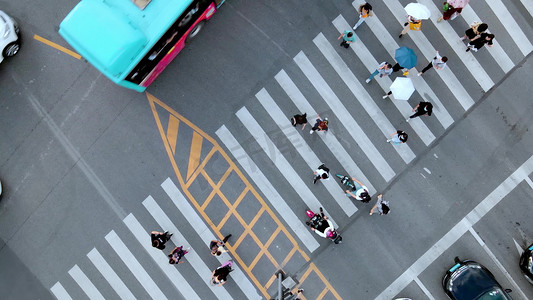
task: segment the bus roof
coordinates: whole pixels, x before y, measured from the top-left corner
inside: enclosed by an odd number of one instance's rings
[[[108,77],[117,82],[124,78],[135,65],[158,40],[192,2],[194,0],[152,0],[144,10],[139,9],[131,0],[82,0],[66,17],[60,25],[59,33],[77,52]]]

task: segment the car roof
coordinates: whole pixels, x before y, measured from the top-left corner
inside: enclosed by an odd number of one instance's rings
[[[488,291],[501,288],[497,281],[492,276],[489,271],[479,264],[474,262],[468,262],[453,272],[451,279],[451,288],[450,292],[459,300],[468,300],[475,299],[484,293]]]

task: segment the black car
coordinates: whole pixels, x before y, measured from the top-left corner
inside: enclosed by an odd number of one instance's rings
[[[521,270],[524,274],[527,280],[532,284],[533,284],[533,244],[526,249],[521,256],[519,265]]]
[[[474,261],[468,260],[461,261],[457,256],[455,259],[455,265],[450,268],[446,273],[442,281],[443,289],[450,299],[459,300],[509,300],[513,299],[507,294],[512,290],[502,288],[490,271],[480,264]]]

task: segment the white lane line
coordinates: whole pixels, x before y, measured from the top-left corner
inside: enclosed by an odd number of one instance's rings
[[[175,245],[183,245],[184,249],[192,247],[191,246],[182,234],[170,219],[151,196],[148,196],[142,203],[159,225],[163,229],[173,234],[171,238]],[[191,265],[198,275],[202,278],[208,289],[210,289],[218,299],[233,299],[224,286],[220,287],[212,286],[209,282],[212,270],[206,265],[196,251],[190,251],[186,254],[185,258]],[[210,250],[206,247],[204,250],[206,253]]]
[[[373,56],[365,45],[363,41],[358,42],[355,43],[350,47],[369,71],[368,76],[370,76],[370,73],[374,72],[381,61],[378,62]],[[435,138],[434,134],[428,128],[423,121],[423,117],[410,120],[412,121],[406,125],[410,125],[427,147]],[[394,101],[387,100],[396,107],[402,116],[405,117],[412,114],[412,108],[408,102],[403,100],[392,100]],[[376,76],[373,81],[378,83],[383,90],[383,94],[389,93],[392,80],[388,77],[379,78],[379,76]],[[340,31],[349,26],[342,16],[342,14],[333,21],[334,26]],[[383,101],[383,98],[378,100]]]
[[[201,299],[192,288],[183,276],[178,270],[179,266],[171,265],[168,262],[168,258],[164,252],[151,246],[150,235],[142,226],[138,221],[133,214],[129,214],[123,221],[130,231],[136,238],[138,242],[142,245],[144,249],[150,256],[172,283],[177,290],[183,295],[185,299]],[[189,257],[185,256],[185,261]],[[145,274],[144,276],[149,274]]]
[[[416,75],[419,71],[413,67],[410,71],[408,76],[413,82],[417,91],[424,100],[432,102],[435,105],[433,110],[435,115],[444,128],[447,129],[454,121],[452,117],[447,110],[445,106],[423,78]],[[375,14],[371,19],[369,27],[385,48],[391,57],[395,57],[395,51],[400,47]],[[436,72],[441,78],[455,97],[458,102],[463,106],[466,105],[465,100],[462,98],[470,97],[464,88],[454,76],[449,76],[439,70]],[[422,53],[431,55],[430,60],[426,61],[429,62],[435,53],[435,49],[424,49],[423,45],[418,45]],[[423,66],[427,62],[419,57],[419,65]]]
[[[344,82],[351,92],[368,114],[382,132],[386,139],[388,139],[390,134],[397,130],[387,118],[352,72],[323,34],[319,33],[314,39],[313,41]],[[402,145],[393,147],[404,161],[407,164],[415,158],[415,155],[407,143]]]
[[[68,293],[61,284],[60,282],[56,282],[50,289],[51,291],[58,300],[72,300],[72,299]]]
[[[524,251],[524,249],[518,244],[514,238],[513,237],[513,241],[515,245],[515,246],[517,249],[519,256],[521,256]]]
[[[286,117],[267,91],[264,88],[256,94],[256,97],[267,112],[292,144],[308,165],[308,166],[313,172],[321,163],[321,161],[294,127],[290,125]],[[346,197],[344,191],[336,184],[334,180],[325,180],[321,182],[326,188],[331,195],[348,216],[352,215],[358,210],[350,198]]]
[[[520,49],[524,56],[528,55],[533,49],[533,46],[516,21],[513,16],[509,11],[504,3],[500,0],[485,0],[493,12],[500,21],[511,37]]]
[[[251,178],[264,195],[288,226],[296,235],[307,249],[311,252],[315,251],[320,245],[310,231],[296,215],[291,208],[273,186],[262,172],[256,165],[225,126],[221,126],[216,132],[216,134],[229,150],[242,167],[248,174],[249,178]]]
[[[87,255],[87,256],[96,268],[102,275],[107,281],[121,299],[127,300],[136,299],[132,293],[116,273],[99,252],[95,247]]]
[[[525,8],[526,8],[530,15],[533,16],[533,1],[529,0],[520,0]]]
[[[341,124],[345,127],[347,132],[351,135],[353,139],[359,146],[386,181],[390,181],[395,176],[395,172],[390,166],[359,125],[351,115],[334,92],[313,65],[304,53],[300,52],[294,59],[297,65],[319,93],[323,99],[335,113]]]
[[[511,283],[514,287],[514,291],[518,291],[521,295],[523,299],[527,299],[527,297],[504,267],[489,248],[488,247],[481,238],[472,227],[471,228],[470,226],[469,231],[475,238],[489,256],[498,267],[500,270]]]
[[[316,210],[320,207],[323,207],[325,213],[336,227],[338,226],[331,214],[327,211],[326,207],[321,203],[301,178],[299,174],[294,169],[261,127],[245,107],[242,107],[236,114],[236,115],[273,163],[274,164],[296,192],[311,210]],[[309,172],[306,176],[310,182],[313,178],[312,172]],[[320,164],[315,166],[316,169]]]
[[[191,225],[196,232],[202,239],[205,242],[207,250],[210,241],[216,239],[215,235],[211,232],[207,226],[202,220],[198,214],[171,179],[167,178],[161,185],[164,190],[177,208],[181,211],[183,215]],[[231,276],[247,298],[250,299],[262,299],[254,285],[250,281],[243,272],[236,262],[232,265],[233,271]],[[231,257],[224,253],[223,255],[216,257],[221,263],[226,261]]]
[[[499,43],[496,37],[493,42],[493,47],[485,47],[493,57],[505,73],[509,72],[514,66],[514,64],[507,54],[503,49]],[[468,24],[471,24],[476,21],[481,21],[481,19],[475,12],[469,4],[462,10],[461,15]]]
[[[113,230],[105,236],[106,240],[135,277],[147,292],[153,299],[167,299],[167,298],[155,283],[139,262],[127,247],[122,241],[118,235]],[[150,236],[146,237],[146,242],[151,246],[149,237]],[[164,256],[161,252],[160,254]],[[172,281],[176,279],[171,279]],[[168,259],[167,262],[168,265]]]
[[[103,295],[102,295],[90,280],[85,274],[79,267],[78,265],[74,265],[68,272],[70,275],[74,280],[80,287],[89,298],[90,299],[104,299]]]
[[[349,174],[349,175],[357,178],[363,182],[368,187],[371,194],[375,194],[376,190],[372,184],[353,160],[344,147],[332,133],[325,135],[319,134],[318,136],[320,137],[339,163]],[[306,112],[309,117],[318,115],[285,71],[281,70],[275,77],[276,80],[297,108],[302,112]]]
[[[417,276],[416,278],[415,276],[414,280],[416,283],[421,289],[428,298],[428,299],[432,300],[436,300],[435,299],[429,291],[422,283]]]
[[[400,292],[442,254],[495,206],[522,181],[526,179],[533,170],[533,156],[532,156],[525,162],[496,188],[467,215],[419,258],[390,285],[375,298],[377,299],[391,299]]]
[[[466,47],[463,41],[461,41],[457,34],[448,22],[442,22],[437,25],[435,17],[431,20],[450,46],[456,53],[471,74],[472,74],[474,78],[480,85],[485,92],[495,85],[493,81],[484,69],[472,52],[466,52]],[[442,14],[442,8],[439,8],[434,4],[432,0],[416,0],[420,3],[428,7],[434,16]],[[385,0],[388,2],[393,0]],[[415,35],[416,33],[409,35]]]
[[[524,180],[529,184],[532,189],[533,187],[533,182],[529,177]]]

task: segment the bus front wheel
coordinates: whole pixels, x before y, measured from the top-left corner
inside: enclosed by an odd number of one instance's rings
[[[200,21],[202,22],[199,22],[193,27],[189,33],[189,34],[186,39],[188,41],[189,41],[196,37],[205,25],[205,21]]]

